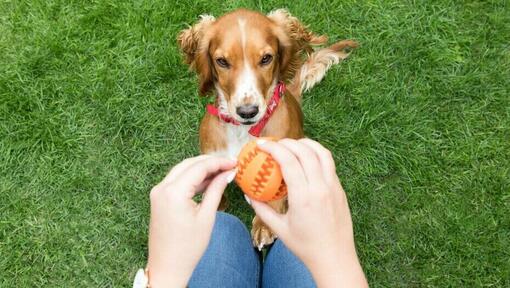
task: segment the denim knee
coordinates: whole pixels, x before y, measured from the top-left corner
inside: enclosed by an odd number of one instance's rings
[[[273,288],[283,288],[287,287],[300,288],[312,288],[317,287],[310,272],[303,262],[288,249],[281,240],[276,240],[272,247],[270,249],[265,260],[262,275],[262,287]]]
[[[236,217],[226,213],[217,212],[214,227],[208,247],[194,271],[189,283],[189,287],[258,287],[260,279],[260,257],[253,247],[250,234],[244,224]]]

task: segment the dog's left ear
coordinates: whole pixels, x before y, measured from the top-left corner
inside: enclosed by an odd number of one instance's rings
[[[312,32],[295,17],[290,14],[286,9],[278,9],[269,13],[267,17],[272,20],[275,25],[274,33],[279,38],[280,72],[280,79],[285,81],[290,79],[301,65],[303,54],[311,54],[313,51],[313,46],[325,44],[328,40],[325,35],[317,35]]]
[[[297,45],[297,49],[309,53],[313,52],[312,46],[325,44],[328,41],[327,36],[323,35],[317,35],[310,31],[307,26],[300,22],[297,18],[293,16],[285,9],[278,9],[269,13],[267,17],[284,30],[287,35],[296,43],[293,44]]]

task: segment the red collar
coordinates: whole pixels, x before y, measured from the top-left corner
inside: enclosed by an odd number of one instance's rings
[[[267,123],[269,119],[276,109],[285,92],[285,83],[279,82],[275,88],[272,96],[269,102],[264,116],[253,126],[249,129],[249,134],[258,138]],[[206,109],[207,113],[219,117],[223,121],[235,125],[239,125],[241,124],[228,114],[220,113],[219,109],[215,105],[207,104]]]

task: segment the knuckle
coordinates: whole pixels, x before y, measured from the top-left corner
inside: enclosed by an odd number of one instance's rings
[[[294,164],[293,158],[288,155],[281,155],[278,160],[278,164],[279,162],[280,166],[287,167]]]
[[[159,196],[160,192],[161,189],[159,184],[155,186],[150,190],[149,197],[151,201],[152,201],[156,200]]]
[[[216,156],[209,156],[207,157],[202,159],[202,161],[197,162],[198,166],[206,168],[207,167],[213,167],[220,166],[228,161],[228,159]]]
[[[319,147],[324,148],[324,146],[322,144],[317,141],[312,139],[309,139],[307,140],[313,143]]]
[[[308,138],[302,138],[298,140],[300,143],[308,143],[312,142],[312,143],[316,141],[313,140]]]
[[[186,165],[187,165],[193,162],[194,160],[194,158],[188,158],[186,159],[174,166],[174,168],[179,166]]]
[[[331,151],[325,148],[322,148],[322,152],[321,152],[324,156],[325,158],[333,160],[331,159],[333,159],[333,155]]]
[[[314,140],[309,138],[303,138],[299,140],[299,142],[304,143],[305,143],[315,146],[322,146],[321,144]]]
[[[284,138],[282,139],[277,142],[283,144],[287,143],[291,143],[298,142],[294,139],[288,138]]]
[[[291,149],[291,147],[295,147],[298,142],[296,140],[288,138],[284,138],[284,139],[278,141],[278,144],[282,145],[286,149]]]

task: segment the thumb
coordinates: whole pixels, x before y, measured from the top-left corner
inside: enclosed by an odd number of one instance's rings
[[[280,214],[268,205],[265,203],[254,200],[250,198],[252,206],[256,213],[266,225],[268,225],[270,229],[276,233],[282,239],[282,235],[285,231],[285,224],[284,219],[285,215]]]
[[[215,215],[222,197],[224,191],[227,185],[232,181],[235,176],[236,170],[230,170],[221,173],[215,176],[208,186],[204,194],[203,199],[200,204],[200,209],[199,213],[206,215],[203,216],[208,216]]]

